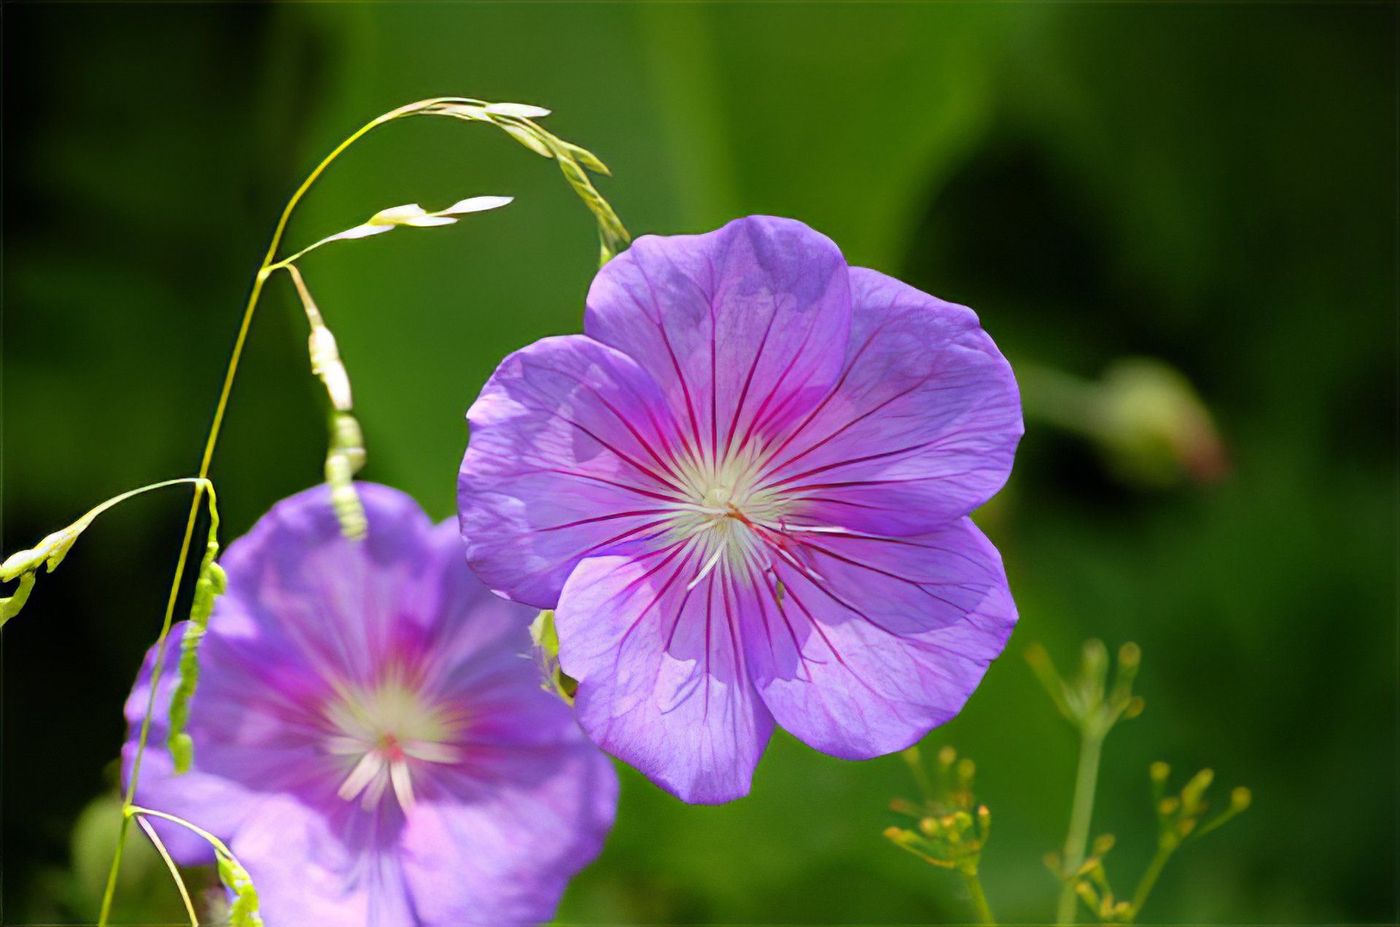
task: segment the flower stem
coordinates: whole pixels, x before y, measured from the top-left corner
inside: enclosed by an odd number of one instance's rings
[[[267,250],[254,279],[230,356],[201,460],[196,487],[191,504],[159,634],[157,638],[147,703],[140,728],[123,801],[123,816],[99,911],[98,927],[107,927],[109,920],[125,843],[131,820],[128,810],[133,806],[142,760],[149,736],[156,695],[165,662],[165,643],[173,623],[174,610],[187,562],[208,475],[239,364],[259,299],[294,209],[315,181],[341,153],[374,128],[422,104],[411,104],[375,118],[348,137],[317,165],[289,199],[280,217]]]
[[[164,645],[173,624],[174,609],[189,556],[190,548],[214,453],[251,323],[265,284],[275,269],[290,261],[275,259],[293,212],[313,184],[344,151],[375,128],[399,118],[426,111],[443,104],[485,105],[460,97],[436,97],[407,104],[375,117],[342,141],[308,175],[286,203],[254,279],[233,346],[202,455],[194,497],[191,504],[160,631],[156,641],[147,705],[139,730],[130,773],[123,797],[123,816],[102,899],[97,927],[108,925],[144,751],[148,742],[156,694],[165,663]],[[559,162],[567,180],[597,219],[603,240],[604,262],[631,239],[611,208],[597,192],[576,160],[585,155],[600,171],[607,171],[590,153],[564,142],[535,127],[535,134],[547,140],[548,156]],[[491,120],[520,140],[524,126],[534,127],[528,119],[502,116]]]
[[[1062,857],[1064,882],[1057,907],[1056,925],[1071,925],[1075,923],[1077,897],[1072,879],[1084,861],[1087,847],[1100,762],[1103,733],[1084,729],[1081,733],[1081,746],[1069,827]]]
[[[979,923],[985,927],[995,927],[996,921],[990,907],[977,872],[964,870],[963,872],[973,907]]]
[[[165,864],[177,888],[190,923],[191,927],[199,927],[198,917],[188,890],[179,872],[176,864],[159,836],[151,825],[143,819],[138,819],[138,823],[151,841]]]
[[[1134,919],[1140,912],[1163,869],[1166,863],[1172,854],[1174,848],[1158,844],[1158,849],[1145,872],[1133,896],[1131,911]]]

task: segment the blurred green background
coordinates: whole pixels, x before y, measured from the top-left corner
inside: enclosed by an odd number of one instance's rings
[[[1146,769],[1156,758],[1254,788],[1254,809],[1173,861],[1143,919],[1161,922],[1391,922],[1396,916],[1396,7],[1388,4],[983,4],[8,5],[5,14],[3,550],[26,546],[110,494],[194,469],[250,276],[285,197],[324,152],[370,116],[416,98],[452,94],[549,105],[551,130],[596,151],[617,175],[600,185],[634,234],[707,230],[741,213],[794,215],[833,237],[851,258],[973,307],[1014,362],[1092,378],[1121,356],[1155,356],[1188,376],[1213,413],[1230,458],[1224,478],[1148,482],[1106,462],[1086,438],[1031,420],[1010,486],[981,518],[1004,552],[1023,618],[1009,648],[960,718],[929,736],[973,756],[996,825],[982,867],[994,909],[1011,923],[1049,918],[1058,887],[1039,859],[1064,840],[1076,742],[1037,687],[1020,654],[1038,640],[1067,664],[1085,636],[1142,643],[1145,714],[1109,736],[1094,831],[1118,834],[1109,872],[1129,888],[1154,848]],[[399,123],[356,146],[313,192],[290,231],[296,247],[400,202],[440,206],[470,194],[515,194],[516,204],[445,229],[340,245],[306,260],[303,268],[350,367],[371,454],[365,476],[410,490],[436,517],[450,517],[467,407],[500,356],[545,334],[576,331],[597,252],[592,223],[552,167],[488,127],[425,119]],[[957,882],[883,842],[889,798],[915,792],[898,757],[852,765],[814,753],[779,733],[758,771],[752,797],[721,808],[688,808],[626,772],[621,813],[605,854],[569,888],[559,919],[598,924],[935,923],[967,919]],[[158,624],[187,497],[149,496],[99,520],[4,635],[3,895],[5,924],[89,921],[114,811],[83,808],[111,792],[124,695]],[[213,470],[231,538],[276,500],[317,480],[324,446],[322,392],[306,371],[304,318],[282,279],[260,311]],[[124,892],[126,920],[177,919],[174,892],[139,855]],[[1027,406],[1055,404],[1025,377]]]

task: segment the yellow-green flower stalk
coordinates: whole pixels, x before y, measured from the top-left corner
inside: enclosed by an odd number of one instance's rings
[[[954,871],[962,876],[979,924],[992,925],[995,921],[980,879],[979,870],[982,852],[989,838],[991,815],[986,805],[977,802],[973,790],[975,765],[970,758],[959,759],[955,748],[946,744],[937,754],[934,777],[929,777],[918,747],[911,747],[901,754],[919,786],[921,794],[919,803],[897,798],[891,802],[891,810],[914,821],[913,825],[896,825],[886,828],[883,835],[894,845],[933,866]]]
[[[196,491],[187,518],[160,630],[155,643],[156,658],[151,671],[150,696],[137,736],[123,801],[124,813],[99,912],[98,927],[108,925],[145,748],[148,742],[155,697],[164,668],[165,644],[174,621],[174,610],[191,549],[198,513],[244,348],[267,280],[278,269],[285,268],[295,281],[301,276],[292,262],[330,241],[372,237],[384,229],[452,224],[458,215],[504,204],[503,198],[468,199],[433,214],[415,204],[378,212],[359,227],[321,239],[285,258],[279,257],[291,217],[311,187],[340,155],[374,129],[410,115],[437,115],[493,125],[538,154],[556,160],[568,183],[597,220],[603,264],[629,244],[630,237],[612,208],[593,185],[589,172],[607,174],[607,168],[595,155],[542,129],[537,123],[549,110],[525,104],[491,102],[459,97],[439,97],[413,102],[377,116],[349,135],[313,168],[284,206],[253,281],[236,334],[195,479]],[[359,425],[350,411],[350,385],[332,336],[317,312],[307,311],[313,328],[309,345],[313,369],[326,387],[332,406],[326,473],[343,529],[352,536],[363,531],[362,512],[351,480],[364,461],[364,443]],[[0,618],[8,618],[19,610],[32,589],[34,571],[47,557],[31,558],[32,550],[19,560],[5,565],[21,583],[12,596],[0,600]],[[231,912],[237,927],[260,923],[246,905]],[[213,571],[200,578],[217,582]],[[302,302],[314,308],[307,291]]]
[[[1140,665],[1141,653],[1136,644],[1128,643],[1121,646],[1112,686],[1108,687],[1109,655],[1103,641],[1091,640],[1084,644],[1080,671],[1077,677],[1067,681],[1059,675],[1047,651],[1039,645],[1034,645],[1025,652],[1028,662],[1058,710],[1080,733],[1080,751],[1069,826],[1061,857],[1056,858],[1053,866],[1063,883],[1057,909],[1056,924],[1074,924],[1077,874],[1085,862],[1103,742],[1110,729],[1121,720],[1135,717],[1143,711],[1144,701],[1130,691]]]

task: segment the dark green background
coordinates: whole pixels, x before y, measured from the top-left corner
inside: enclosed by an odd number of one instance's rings
[[[1036,687],[1019,654],[1038,639],[1066,661],[1086,635],[1143,644],[1146,714],[1110,736],[1094,830],[1119,834],[1109,871],[1127,890],[1153,848],[1145,769],[1156,758],[1254,788],[1255,808],[1172,863],[1145,919],[1184,922],[1390,921],[1396,917],[1396,8],[1386,4],[1005,4],[25,6],[4,9],[4,551],[27,545],[111,493],[194,469],[248,282],[284,198],[324,151],[372,115],[418,97],[457,94],[549,105],[551,129],[598,152],[617,175],[601,185],[633,233],[701,231],[748,212],[796,216],[835,238],[849,257],[976,308],[1009,356],[1091,376],[1121,355],[1155,355],[1187,373],[1217,416],[1234,464],[1225,482],[1152,490],[1121,484],[1082,441],[1031,423],[1010,486],[983,520],[1003,550],[1023,617],[1009,648],[960,718],[928,738],[971,753],[996,826],[983,866],[994,908],[1008,922],[1049,917],[1057,887],[1039,857],[1064,839],[1075,742]],[[542,335],[576,330],[597,250],[591,223],[551,166],[487,127],[419,119],[372,136],[337,164],[294,221],[290,242],[301,245],[390,205],[507,192],[517,203],[457,226],[338,246],[303,265],[350,368],[371,454],[366,476],[408,489],[437,517],[450,517],[466,408],[500,356]],[[913,792],[898,758],[846,764],[777,735],[748,799],[720,808],[688,808],[627,772],[619,820],[604,856],[570,887],[560,919],[588,923],[924,923],[966,918],[957,884],[882,842],[889,797]],[[171,495],[134,502],[97,523],[4,635],[3,842],[5,923],[85,920],[89,876],[67,874],[74,818],[109,786],[122,730],[119,704],[158,625],[186,499]],[[276,500],[317,480],[324,439],[320,389],[306,373],[304,319],[284,280],[275,282],[257,319],[214,470],[231,538]],[[126,917],[177,916],[168,885],[137,880]],[[86,830],[77,856],[105,854]]]

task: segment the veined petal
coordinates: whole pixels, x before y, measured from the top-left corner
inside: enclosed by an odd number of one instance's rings
[[[355,924],[407,927],[423,923],[414,913],[414,904],[403,876],[401,858],[394,850],[394,841],[403,823],[400,816],[356,814],[356,806],[348,803],[331,810],[308,806],[283,793],[263,795],[258,810],[238,833],[231,847],[245,866],[259,894],[260,912],[266,924]]]
[[[219,629],[219,636],[258,652],[248,656],[249,661],[283,665],[291,660],[328,678],[365,682],[375,676],[379,656],[397,643],[411,623],[422,627],[434,617],[402,609],[403,596],[415,592],[417,570],[433,556],[431,523],[412,497],[384,485],[355,483],[368,519],[368,534],[361,542],[343,537],[326,486],[318,486],[277,503],[245,536],[231,544],[221,561],[237,594],[220,598],[211,627]]]
[[[470,564],[490,588],[512,599],[545,609],[555,605],[566,578],[582,558],[645,542],[659,533],[683,486],[672,465],[676,429],[661,393],[645,371],[626,356],[583,335],[547,338],[509,356],[498,368],[467,415],[473,431],[457,482],[460,522]]]
[[[1022,430],[1019,394],[1012,371],[971,310],[941,301],[873,270],[851,268],[854,316],[846,364],[833,390],[812,413],[799,420],[769,454],[762,482],[794,499],[802,523],[840,526],[874,533],[907,535],[925,532],[967,514],[986,501],[1005,483]]]
[[[598,855],[615,813],[619,785],[611,764],[571,723],[554,744],[536,744],[530,764],[515,764],[484,783],[477,769],[469,777],[458,774],[431,779],[422,789],[402,834],[403,870],[420,923],[427,925],[489,927],[538,924],[550,919],[569,879]],[[543,699],[557,700],[537,690]]]
[[[423,665],[423,685],[455,700],[473,703],[484,691],[500,686],[539,693],[537,673],[520,671],[521,655],[529,652],[529,633],[523,628],[535,612],[494,594],[463,564],[464,550],[457,521],[453,518],[433,528],[434,552],[424,563],[414,589],[404,604],[407,611],[433,616],[431,631],[418,647],[411,648]],[[508,729],[515,729],[514,704],[500,711],[474,712],[476,716],[490,717]],[[545,723],[545,717],[532,717],[518,726],[532,730]],[[554,713],[553,726],[572,722],[568,711]]]
[[[586,333],[634,358],[660,385],[691,453],[702,461],[722,460],[727,449],[761,438],[810,410],[826,392],[839,372],[850,328],[851,308],[845,261],[835,243],[798,221],[768,217],[747,217],[708,234],[641,238],[600,270],[590,289],[585,317]]]
[[[957,714],[980,681],[989,663],[1001,653],[1017,618],[998,552],[969,520],[962,519],[933,533],[907,538],[875,538],[846,533],[825,533],[805,538],[804,553],[818,579],[777,561],[773,572],[784,585],[780,593],[772,582],[744,613],[750,620],[744,632],[753,678],[768,708],[784,728],[815,749],[847,759],[865,759],[905,748]]]
[[[217,602],[201,652],[201,672],[187,727],[195,745],[193,770],[175,777],[163,745],[174,664],[162,681],[136,798],[151,808],[180,815],[221,837],[246,866],[257,888],[268,924],[521,925],[547,919],[569,877],[597,853],[614,812],[617,789],[610,763],[589,742],[564,705],[541,690],[536,670],[527,658],[531,610],[491,595],[467,569],[455,523],[433,527],[411,499],[383,487],[357,483],[369,521],[367,538],[357,543],[342,539],[324,487],[282,502],[225,555],[230,588]],[[181,861],[208,862],[209,852],[178,828],[158,823]],[[148,700],[151,655],[126,709],[133,739]],[[166,646],[172,658],[186,626],[179,625]],[[419,839],[436,828],[451,838]],[[123,754],[129,766],[135,746],[129,741]]]
[[[431,648],[437,667],[431,676],[466,709],[461,728],[445,746],[457,756],[455,763],[422,767],[413,782],[417,799],[400,837],[405,878],[422,924],[517,925],[548,921],[570,877],[597,856],[615,814],[618,786],[612,764],[587,738],[556,696],[541,689],[539,677],[527,659],[528,639],[518,605],[491,595],[460,565],[460,550],[455,563],[443,562],[444,580],[461,575],[467,588],[444,597],[463,604],[463,613],[442,615],[443,634]]]
[[[579,722],[595,742],[683,800],[692,803],[722,803],[747,794],[753,771],[773,729],[773,718],[754,692],[745,663],[735,586],[727,563],[691,585],[704,563],[692,546],[684,544],[635,558],[616,556],[590,558],[579,564],[566,585],[557,614],[562,669],[580,682],[575,704]]]

